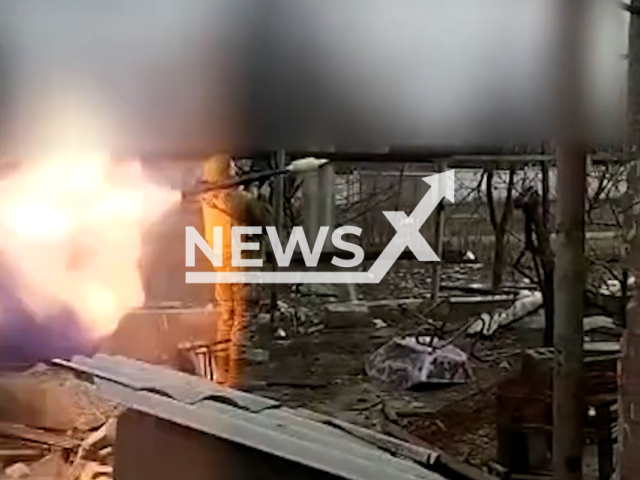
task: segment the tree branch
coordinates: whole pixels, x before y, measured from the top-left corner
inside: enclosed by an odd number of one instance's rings
[[[509,175],[505,203],[501,221],[500,224],[500,228],[504,230],[509,221],[513,211],[513,192],[515,180],[515,169],[509,169]]]
[[[490,221],[493,229],[496,231],[498,227],[496,215],[495,205],[493,195],[493,170],[488,170],[486,176],[486,193],[489,212]]]

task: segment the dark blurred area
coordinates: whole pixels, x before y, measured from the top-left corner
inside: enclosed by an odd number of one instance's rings
[[[5,262],[0,259],[0,328],[2,332],[0,339],[0,366],[3,370],[12,369],[18,370],[30,367],[40,362],[47,362],[54,358],[70,359],[73,355],[89,355],[95,352],[96,342],[82,324],[80,318],[72,308],[60,302],[59,308],[49,310],[45,313],[31,309],[21,293],[19,280],[14,269],[9,269]]]
[[[37,144],[41,123],[58,115],[56,101],[72,97],[78,106],[90,103],[105,126],[108,146],[113,152],[164,157],[202,157],[214,150],[297,150],[378,151],[393,146],[413,147],[534,143],[551,139],[553,120],[551,85],[554,43],[553,20],[557,18],[557,1],[543,0],[537,2],[402,0],[391,3],[381,0],[363,2],[278,0],[183,0],[178,8],[173,0],[115,0],[104,4],[77,0],[1,0],[0,5],[0,135],[3,155],[20,155]],[[589,89],[591,126],[597,141],[616,141],[620,132],[624,89],[625,16],[615,4],[594,1],[589,23],[591,65]]]

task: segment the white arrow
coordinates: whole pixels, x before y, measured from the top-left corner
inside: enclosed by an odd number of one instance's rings
[[[422,226],[444,197],[453,203],[455,199],[455,170],[449,170],[442,173],[422,178],[431,187],[409,216],[402,212],[383,212],[397,231],[396,234],[367,273],[370,282],[379,282],[386,274],[407,246],[411,248],[414,254],[421,261],[441,261],[419,231]]]

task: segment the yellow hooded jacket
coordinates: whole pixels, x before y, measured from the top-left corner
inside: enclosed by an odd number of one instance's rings
[[[263,226],[266,216],[265,209],[259,207],[260,202],[252,197],[249,193],[236,189],[227,189],[227,190],[207,192],[201,197],[205,234],[205,239],[215,249],[213,234],[213,228],[217,226],[222,227],[222,252],[223,262],[222,271],[236,271],[241,268],[232,266],[231,234],[233,226]],[[227,157],[213,157],[204,164],[204,180],[211,183],[220,182],[230,177],[231,160]],[[243,254],[243,258],[247,258],[247,254]]]

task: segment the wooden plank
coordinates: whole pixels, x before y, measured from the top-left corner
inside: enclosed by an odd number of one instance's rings
[[[53,433],[23,425],[4,422],[0,422],[0,436],[5,436],[33,441],[39,443],[53,446],[61,448],[75,448],[79,446],[81,442],[80,441],[67,436]]]
[[[297,409],[296,413],[310,420],[339,429],[369,444],[388,452],[414,461],[417,463],[430,469],[438,455],[434,450],[413,444],[406,443],[391,437],[384,435],[329,417],[302,409]]]
[[[46,448],[45,450],[38,448],[34,448],[18,447],[16,448],[0,448],[0,464],[8,462],[31,461],[39,459],[45,455]]]

